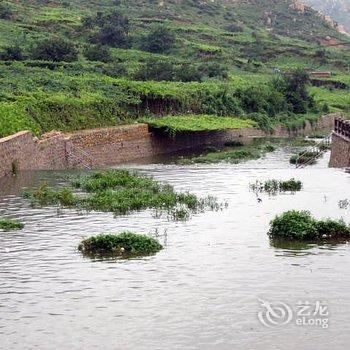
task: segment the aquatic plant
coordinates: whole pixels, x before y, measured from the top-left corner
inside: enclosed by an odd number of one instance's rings
[[[275,146],[269,143],[257,143],[251,145],[235,147],[231,149],[225,149],[220,151],[212,152],[198,156],[189,158],[184,158],[179,160],[180,164],[210,163],[218,163],[223,162],[235,164],[246,161],[260,158],[267,153],[275,151]]]
[[[303,164],[313,164],[315,163],[317,158],[320,154],[320,152],[314,151],[304,152],[306,151],[302,151],[297,154],[292,156],[291,155],[290,162],[292,164],[296,164],[294,165]]]
[[[105,234],[94,236],[84,240],[79,244],[78,249],[80,251],[85,255],[91,257],[119,257],[126,258],[136,256],[145,256],[154,254],[163,249],[163,246],[155,239],[146,235],[143,235],[130,232],[123,232],[119,234]]]
[[[23,195],[31,200],[32,204],[44,206],[51,205],[60,205],[64,207],[107,212],[112,212],[116,215],[127,214],[133,211],[137,211],[147,209],[153,209],[157,211],[165,211],[170,213],[179,206],[186,211],[188,215],[206,210],[218,210],[220,206],[214,197],[200,198],[188,192],[176,192],[171,185],[160,183],[149,177],[126,170],[113,170],[93,173],[81,176],[72,180],[71,184],[73,188],[68,187],[55,189],[49,187],[45,184],[33,191],[28,191]],[[83,193],[73,193],[74,188],[84,191]]]
[[[266,182],[258,181],[258,180],[254,183],[250,184],[250,188],[253,192],[257,193],[262,192],[266,192],[270,194],[276,194],[280,192],[296,192],[301,190],[302,188],[302,182],[294,179],[294,178],[291,179],[286,181],[276,180],[275,179],[264,181]]]
[[[47,183],[43,183],[37,190],[33,191],[27,190],[23,192],[23,197],[30,200],[33,206],[38,205],[42,206],[53,205],[61,205],[65,207],[72,207],[78,204],[79,200],[70,188],[64,187],[65,188],[56,189],[49,187]]]
[[[350,238],[350,228],[344,221],[340,220],[338,221],[329,219],[325,220],[317,220],[307,211],[300,211],[292,210],[284,213],[279,216],[277,216],[271,221],[270,225],[269,236],[273,239],[280,239],[304,241],[333,240],[331,239],[346,239]]]
[[[16,220],[13,220],[4,218],[0,218],[0,230],[8,231],[19,230],[20,230],[24,228],[24,224]]]

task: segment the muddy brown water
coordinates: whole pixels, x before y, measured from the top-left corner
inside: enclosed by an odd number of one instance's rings
[[[350,207],[339,209],[338,201],[350,198],[350,175],[340,170],[327,168],[327,155],[315,165],[304,169],[296,169],[288,164],[290,149],[282,149],[268,155],[265,159],[237,165],[202,165],[184,166],[159,164],[154,160],[147,164],[128,164],[127,166],[171,184],[178,190],[189,190],[203,196],[211,194],[228,201],[229,206],[226,210],[195,215],[189,222],[176,222],[153,218],[151,212],[146,211],[116,218],[112,214],[100,213],[83,214],[70,210],[32,208],[19,195],[22,188],[36,185],[45,179],[50,182],[61,183],[64,174],[56,172],[28,173],[3,185],[0,200],[0,216],[22,219],[26,225],[23,231],[0,234],[0,349],[255,349],[347,349],[350,339],[350,246],[346,244],[309,245],[297,247],[273,247],[266,234],[271,219],[277,214],[290,209],[308,209],[317,217],[343,218],[350,223]],[[93,261],[82,257],[76,248],[82,237],[107,232],[116,232],[128,230],[157,235],[166,248],[155,256],[123,261]],[[258,203],[256,196],[248,188],[250,182],[272,178],[287,179],[292,177],[303,180],[304,190],[293,195],[287,194],[272,197],[261,195],[262,203]],[[310,324],[300,325],[296,324],[299,302],[313,306],[319,302],[326,306],[328,328]],[[272,325],[260,302],[286,303],[287,312],[292,312],[292,319],[286,325],[278,313]],[[321,317],[319,311],[313,318]]]

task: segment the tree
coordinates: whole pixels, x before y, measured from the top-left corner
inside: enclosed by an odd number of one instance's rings
[[[130,48],[130,25],[128,17],[124,15],[118,10],[113,11],[108,13],[98,12],[95,16],[91,17],[85,17],[82,21],[83,27],[89,31],[92,31],[91,38],[92,42],[102,45],[108,45],[113,47],[124,48]]]
[[[60,37],[51,37],[53,38],[46,39],[41,42],[34,48],[33,52],[33,56],[35,59],[51,61],[66,61],[68,62],[76,60],[78,56],[78,51],[74,44]]]
[[[145,50],[154,53],[165,53],[169,51],[174,46],[175,42],[175,36],[172,31],[167,28],[163,26],[158,26],[149,33],[146,38],[143,47]]]
[[[279,91],[284,94],[286,101],[291,107],[293,113],[300,114],[305,114],[311,108],[315,108],[315,102],[309,93],[307,87],[310,81],[309,74],[302,69],[299,69],[286,73],[282,79],[275,80],[274,84],[275,88]]]

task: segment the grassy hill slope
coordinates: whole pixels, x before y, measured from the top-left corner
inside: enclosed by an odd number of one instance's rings
[[[265,114],[254,119],[275,117],[289,109],[274,106],[275,97],[270,92],[270,80],[291,69],[299,67],[309,70],[331,70],[335,75],[334,79],[348,84],[350,53],[345,47],[327,47],[329,39],[335,42],[344,40],[341,34],[321,19],[315,11],[308,9],[304,12],[294,7],[290,0],[224,1],[175,0],[171,1],[125,1],[113,0],[91,1],[26,0],[22,1],[0,1],[0,137],[28,127],[38,134],[54,129],[71,130],[132,122],[146,115],[185,114],[183,113],[248,116],[257,112]],[[327,103],[332,110],[347,110],[350,104],[349,91],[346,87],[340,92],[332,87],[312,87],[320,107]],[[294,117],[292,112],[274,119],[283,120]]]

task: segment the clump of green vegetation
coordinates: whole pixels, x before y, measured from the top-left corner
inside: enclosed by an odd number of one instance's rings
[[[286,181],[275,180],[275,179],[264,181],[266,182],[258,181],[258,179],[255,183],[251,184],[250,183],[250,188],[256,193],[262,192],[266,192],[270,194],[276,194],[282,192],[290,192],[295,193],[293,192],[301,191],[302,187],[302,182],[297,180],[296,181],[294,178]]]
[[[162,184],[149,177],[125,170],[110,171],[98,172],[78,177],[71,182],[71,188],[68,187],[55,189],[49,187],[45,184],[36,190],[26,192],[25,197],[31,200],[33,205],[60,205],[64,207],[107,212],[112,212],[116,215],[128,214],[133,211],[138,211],[148,209],[153,209],[157,211],[165,211],[170,214],[180,206],[186,213],[186,218],[193,213],[201,212],[207,209],[212,210],[217,210],[221,207],[213,197],[199,198],[193,194],[187,192],[183,193],[176,192],[173,187],[167,184]],[[74,193],[73,188],[84,191],[84,193]],[[184,215],[177,214],[176,217],[183,217]]]
[[[163,249],[163,246],[155,239],[146,235],[137,234],[130,232],[123,232],[119,234],[107,234],[94,236],[84,240],[79,244],[78,248],[85,256],[102,258],[107,257],[116,257],[127,258],[139,256],[146,256],[154,254]]]
[[[179,132],[189,132],[212,131],[230,129],[234,129],[251,128],[256,126],[256,123],[250,120],[239,119],[232,117],[220,117],[212,115],[188,115],[184,116],[169,116],[161,118],[147,118],[143,120],[153,128],[158,129],[162,129],[166,130],[169,134],[174,135]]]
[[[350,227],[342,220],[337,221],[335,220],[317,220],[307,211],[299,211],[293,210],[286,212],[272,220],[270,224],[271,226],[268,234],[273,239],[281,239],[303,241],[320,241],[325,240],[346,239],[350,238]]]
[[[188,158],[184,158],[179,160],[180,164],[210,163],[218,163],[223,162],[235,164],[246,161],[250,160],[259,159],[267,153],[275,151],[275,146],[268,144],[264,144],[258,143],[251,145],[245,146],[235,147],[231,149],[220,150],[215,152],[211,152],[199,156]]]
[[[24,228],[24,224],[16,220],[12,220],[4,218],[0,218],[0,229],[5,231],[9,231],[20,230]]]
[[[298,165],[307,164],[313,164],[317,161],[316,160],[320,154],[321,153],[316,151],[312,151],[304,152],[306,151],[302,151],[297,154],[292,156],[291,155],[290,162],[292,164]]]
[[[325,139],[323,138],[327,137],[327,135],[323,133],[317,132],[315,132],[308,136],[309,139]]]

